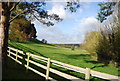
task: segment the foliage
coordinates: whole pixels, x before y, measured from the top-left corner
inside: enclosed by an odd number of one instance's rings
[[[59,16],[53,13],[54,14],[49,15],[48,12],[49,11],[47,11],[42,7],[46,5],[46,3],[44,2],[18,2],[20,3],[16,5],[18,6],[13,10],[15,11],[12,11],[11,15],[11,19],[13,18],[14,20],[14,17],[19,17],[21,15],[25,16],[27,19],[32,20],[36,19],[41,23],[48,26],[53,26],[54,25],[53,21],[57,21],[58,22],[62,20]],[[12,22],[13,20],[10,21]],[[15,2],[14,4],[16,4]]]
[[[86,36],[85,43],[81,46],[85,49],[93,54],[93,52],[95,52],[97,57],[97,60],[100,62],[104,63],[106,65],[110,64],[111,66],[111,64],[115,66],[119,66],[120,64],[119,65],[120,61],[119,63],[120,55],[119,57],[120,50],[120,48],[119,44],[120,46],[119,40],[120,42],[120,33],[119,20],[120,16],[119,15],[120,15],[118,11],[118,16],[117,14],[116,18],[114,14],[111,16],[113,19],[113,21],[106,20],[109,22],[108,24],[103,26],[102,29],[97,36],[95,36],[96,34],[92,32],[90,33],[88,33],[90,34]],[[100,12],[98,14],[98,21],[99,19],[101,23],[102,22],[106,19],[107,16],[111,15],[113,11],[112,9],[115,5],[117,3],[112,2],[108,2],[106,3],[101,3],[98,5],[102,8],[100,8]],[[94,34],[91,34],[92,33]]]
[[[78,1],[80,0],[76,1],[72,0],[74,1],[70,1],[66,3],[66,5],[65,10],[69,10],[71,12],[76,12],[79,7],[80,7],[80,2]]]
[[[17,18],[25,17],[27,20],[34,20],[34,19],[37,19],[40,23],[47,25],[47,26],[53,26],[55,24],[53,23],[55,21],[59,22],[59,21],[62,21],[62,19],[57,14],[54,14],[54,13],[50,15],[50,14],[48,14],[48,11],[47,11],[43,8],[43,6],[46,6],[46,3],[45,2],[18,2],[18,3],[14,3],[12,5],[15,6],[14,10],[11,13],[10,17],[11,17],[11,19],[10,22],[12,22],[13,20],[11,20],[17,17]],[[10,29],[11,33],[10,33],[10,40],[12,40],[15,39],[15,41],[19,41],[20,40],[21,41],[27,40],[27,37],[32,37],[33,36],[35,38],[37,36],[35,35],[36,34],[36,31],[34,27],[32,28],[32,31],[31,31],[33,33],[29,34],[29,36],[28,36],[29,30],[28,31],[27,33],[26,30],[25,31],[26,33],[24,33],[24,31],[23,32],[19,31],[20,29],[23,29],[23,28],[18,28],[18,31],[14,32],[13,31],[15,31],[15,28],[12,27],[13,29]],[[71,12],[75,12],[77,10],[77,8],[79,8],[80,7],[79,2],[75,2],[75,1],[70,2],[72,1],[66,3],[65,9],[69,9]],[[14,24],[14,26],[17,25],[17,23],[16,24]],[[23,35],[21,35],[22,33],[24,33]],[[47,41],[44,42],[47,43]],[[30,35],[32,35],[32,36],[30,36]],[[18,21],[18,20],[15,20]],[[21,21],[24,22],[24,21]],[[13,22],[12,25],[13,25]],[[35,33],[35,34],[32,34]],[[21,14],[19,15],[19,14]],[[21,22],[20,20],[19,20]],[[18,35],[18,34],[20,34]],[[15,6],[16,5],[16,6]],[[14,21],[15,22],[15,21]],[[25,24],[24,24],[25,25]],[[17,27],[18,27],[18,26]],[[29,27],[29,26],[28,26]],[[26,27],[27,28],[27,27]],[[30,28],[29,29],[30,29]],[[17,33],[17,34],[16,33]],[[34,35],[34,36],[33,35]],[[16,37],[16,38],[15,38]],[[20,40],[21,39],[21,40]]]
[[[86,50],[92,54],[92,55],[96,56],[96,48],[98,45],[99,40],[100,36],[100,33],[95,31],[91,32],[86,34],[88,35],[86,35],[84,43],[81,45],[81,48]]]
[[[112,26],[112,27],[108,25],[104,30],[101,30],[101,32],[90,32],[86,37],[84,44],[81,45],[82,49],[84,49],[88,51],[93,55],[96,56],[98,61],[104,63],[106,65],[111,64],[115,66],[119,66],[120,60],[119,62],[120,56],[119,57],[120,49],[120,41],[119,43],[120,39],[120,28],[119,26],[117,27]]]
[[[46,6],[46,3],[44,2],[19,2],[19,4],[17,4],[17,6],[11,14],[11,17],[14,18],[14,16],[19,15],[17,14],[23,13],[20,15],[23,15],[27,17],[28,19],[32,20],[36,19],[41,23],[48,26],[53,26],[54,25],[54,21],[55,21],[59,22],[63,20],[63,19],[59,17],[59,15],[52,13],[54,14],[48,14],[48,11],[44,9],[43,5],[44,6]],[[77,10],[80,6],[79,1],[73,1],[75,0],[67,2],[66,3],[65,10],[69,10],[71,12],[76,12]],[[15,2],[14,4],[16,4]]]
[[[42,38],[42,42],[46,44],[47,44],[47,40],[43,39]]]
[[[98,18],[97,18],[101,23],[105,20],[106,20],[108,16],[110,16],[113,12],[113,7],[115,6],[116,2],[103,2],[98,4],[100,7],[100,9],[98,13]]]
[[[105,63],[106,65],[108,64],[112,64],[119,67],[120,65],[120,55],[119,57],[120,51],[120,41],[119,43],[120,39],[120,22],[119,24],[120,20],[120,15],[119,11],[120,13],[119,9],[118,12],[117,16],[113,16],[115,15],[111,16],[113,17],[113,21],[111,22],[109,21],[110,24],[106,25],[105,24],[105,29],[101,31],[101,37],[99,41],[99,46],[97,47],[97,51],[96,51],[98,55],[98,60]],[[118,10],[120,7],[120,3],[119,5],[120,1],[118,4]]]
[[[115,66],[119,66],[120,65],[119,62],[120,64],[119,58],[120,60],[119,52],[120,54],[120,41],[119,43],[120,39],[120,28],[118,24],[118,27],[116,27],[108,25],[106,28],[103,28],[105,29],[100,31],[102,32],[90,32],[86,37],[84,44],[81,45],[81,48],[86,50],[90,52],[93,56],[96,56],[98,61],[104,63],[106,65],[111,64]]]
[[[36,38],[36,30],[33,23],[32,25],[31,22],[32,21],[29,21],[24,18],[19,18],[15,20],[11,23],[9,35],[9,39],[13,41],[24,41],[34,39]]]
[[[71,50],[75,51],[73,50],[75,50],[75,46],[73,44],[71,47]]]
[[[119,62],[120,64],[119,58],[120,60],[119,52],[120,54],[120,41],[119,43],[120,39],[120,27],[111,27],[113,28],[109,27],[109,29],[104,30],[106,31],[101,32],[101,37],[99,41],[99,44],[96,51],[98,56],[98,61],[105,63],[106,65],[109,64],[114,64],[115,66],[119,66],[120,65]]]

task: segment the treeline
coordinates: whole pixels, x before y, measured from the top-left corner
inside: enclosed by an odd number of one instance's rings
[[[76,47],[80,47],[80,44],[54,44],[57,46],[69,48],[72,48],[73,46]]]
[[[35,28],[34,24],[31,24],[31,21],[28,20],[24,17],[22,16],[18,18],[13,21],[10,26],[9,36],[9,40],[13,41],[17,41],[21,42],[31,40],[36,38],[37,37],[36,34],[37,32]]]
[[[120,65],[120,13],[118,12],[117,18],[114,18],[115,16],[113,15],[113,21],[111,22],[109,22],[109,24],[103,26],[101,30],[98,32],[94,31],[87,34],[85,39],[84,44],[81,45],[81,48],[84,49],[85,49],[90,52],[93,56],[97,57],[97,60],[100,62],[104,63],[106,65],[113,65],[117,67],[119,67]],[[119,7],[118,9],[120,8],[120,4],[118,7]]]

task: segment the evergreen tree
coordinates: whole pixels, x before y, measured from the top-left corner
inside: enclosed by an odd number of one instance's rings
[[[102,23],[103,21],[107,19],[107,17],[111,15],[113,12],[114,11],[113,8],[115,6],[116,2],[105,2],[97,4],[100,6],[100,10],[99,10],[97,19]]]

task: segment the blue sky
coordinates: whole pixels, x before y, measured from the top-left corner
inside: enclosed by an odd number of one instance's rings
[[[64,9],[65,3],[63,2],[48,2],[45,8],[47,11],[48,9],[49,14],[50,14],[54,13],[59,15],[62,19],[63,17],[63,21],[58,23],[55,23],[55,25],[51,27],[47,27],[38,22],[37,20],[33,21],[33,23],[34,23],[37,30],[37,39],[45,39],[49,42],[48,43],[70,44],[76,43],[78,44],[83,43],[83,42],[85,38],[85,36],[87,32],[96,31],[99,29],[97,26],[99,23],[96,18],[97,16],[98,10],[99,12],[99,8],[98,3],[100,2],[81,2],[81,6],[77,11],[76,13],[71,13],[65,10]]]

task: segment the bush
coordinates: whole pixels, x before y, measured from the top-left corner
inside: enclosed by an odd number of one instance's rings
[[[100,33],[95,31],[91,32],[86,35],[84,43],[81,45],[81,48],[86,50],[92,54],[94,56],[96,56],[96,48],[98,45]]]
[[[81,45],[81,48],[86,50],[92,54],[90,55],[97,57],[97,60],[100,62],[104,63],[106,65],[111,64],[117,66],[119,66],[120,60],[119,61],[120,57],[119,55],[120,53],[120,27],[105,27],[107,28],[100,32],[91,32],[87,34],[84,44]]]
[[[109,64],[114,64],[115,66],[119,66],[120,60],[119,62],[120,56],[119,57],[120,49],[120,41],[119,43],[120,39],[120,27],[112,27],[110,31],[110,29],[105,30],[107,31],[101,32],[101,35],[98,46],[97,45],[97,50],[96,50],[98,57],[98,61],[105,63],[106,65]]]

